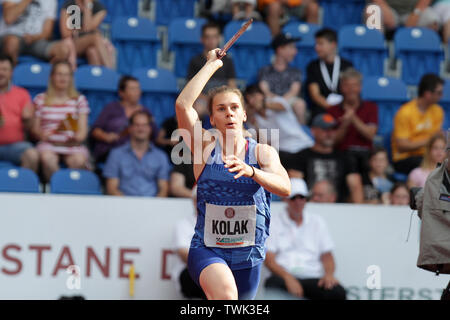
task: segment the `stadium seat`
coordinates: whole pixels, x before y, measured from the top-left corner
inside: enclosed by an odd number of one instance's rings
[[[71,194],[94,195],[98,195],[102,194],[100,180],[93,172],[85,170],[61,169],[53,174],[50,180],[50,192],[54,194]]]
[[[111,39],[117,50],[118,62],[118,72],[125,74],[130,74],[134,69],[144,67],[156,67],[157,63],[157,54],[160,47],[160,41],[159,41],[156,27],[149,19],[133,17],[116,17],[112,23],[111,28]]]
[[[13,75],[13,83],[18,86],[26,88],[29,92],[32,97],[47,90],[47,86],[49,79],[51,69],[51,65],[48,63],[23,63],[25,64],[20,64],[15,67]]]
[[[12,168],[16,167],[13,163],[6,161],[0,161],[0,168]]]
[[[377,135],[382,137],[384,146],[388,151],[390,157],[391,154],[391,143],[390,139],[393,127],[393,123],[395,115],[401,105],[408,101],[408,96],[407,87],[403,81],[398,79],[386,77],[365,77],[363,80],[362,99],[374,102],[378,105],[378,123],[379,123]]]
[[[176,18],[170,22],[168,30],[168,38],[169,50],[173,51],[175,56],[175,62],[174,73],[177,78],[185,78],[191,58],[202,52],[203,48],[200,40],[201,36],[201,28],[206,23],[206,19],[200,18],[193,19],[187,18]]]
[[[315,46],[315,34],[320,28],[320,26],[315,24],[309,24],[301,22],[295,21],[289,23],[283,28],[283,32],[289,34],[294,37],[299,37],[302,39],[296,43],[298,49],[298,53],[292,63],[292,65],[300,69],[304,73],[306,73],[306,69],[309,63],[318,57],[314,48]]]
[[[77,89],[81,91],[86,97],[89,103],[90,110],[89,119],[89,125],[92,125],[95,121],[103,108],[108,103],[117,100],[118,83],[120,79],[120,75],[114,70],[99,66],[84,65],[78,68],[75,73],[75,82]]]
[[[174,75],[170,71],[163,69],[142,68],[134,71],[132,75],[138,79],[141,85],[142,91],[142,103],[145,107],[149,108],[155,118],[156,123],[160,126],[165,119],[174,115],[175,113],[175,101],[178,94],[177,81]]]
[[[338,30],[344,25],[353,24],[360,24],[363,18],[363,11],[366,4],[366,0],[319,0],[319,3],[323,11],[323,26]]]
[[[257,81],[258,70],[262,67],[270,64],[270,59],[273,51],[270,46],[272,37],[268,26],[262,22],[255,21],[250,26],[234,44],[230,49],[229,53],[233,59],[235,67],[237,78],[244,80],[249,84],[253,83]],[[239,30],[243,23],[242,21],[231,21],[224,27],[224,36],[226,42]]]
[[[176,18],[194,18],[194,14],[195,4],[198,0],[169,0],[171,1],[163,0],[154,0],[156,8],[155,9],[155,21],[158,26],[160,25],[167,26]]]
[[[12,168],[3,167],[5,168],[0,168],[0,192],[14,192],[35,193],[39,193],[39,178],[32,170],[18,167]]]
[[[384,35],[377,29],[369,29],[365,26],[361,25],[349,25],[341,28],[338,35],[339,42],[339,54],[353,63],[354,67],[366,76],[383,76],[384,72],[384,60],[388,57],[388,52],[385,43]]]
[[[107,15],[104,20],[104,23],[112,23],[117,17],[138,16],[139,10],[139,0],[101,0],[102,4],[106,7]]]
[[[402,62],[401,77],[407,85],[418,85],[421,77],[427,73],[431,73],[440,74],[440,63],[444,57],[443,52],[438,34],[433,30],[426,28],[401,28],[396,31],[394,36],[395,54],[397,59],[398,59]]]
[[[440,102],[439,103],[443,108],[445,113],[445,117],[443,125],[443,129],[446,130],[450,129],[450,80],[446,80],[443,88],[444,92],[443,96]]]

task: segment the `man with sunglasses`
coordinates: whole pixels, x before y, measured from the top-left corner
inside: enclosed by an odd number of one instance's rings
[[[287,206],[285,211],[273,215],[273,222],[271,222],[271,233],[267,241],[266,265],[273,274],[266,280],[266,298],[274,299],[281,298],[304,298],[312,300],[346,300],[345,290],[334,276],[335,264],[332,252],[334,245],[325,222],[322,217],[309,212],[305,207],[309,194],[305,181],[297,178],[291,178],[291,196],[285,200]]]
[[[442,107],[437,104],[442,97],[444,80],[434,74],[425,74],[421,79],[418,88],[418,97],[400,107],[394,118],[394,126],[392,136],[392,154],[394,169],[398,172],[407,174],[415,168],[420,166],[427,145],[429,141],[434,135],[440,131],[443,123],[444,113]]]

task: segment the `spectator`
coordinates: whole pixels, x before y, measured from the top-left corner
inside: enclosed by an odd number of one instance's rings
[[[266,17],[266,21],[270,28],[273,36],[280,34],[281,25],[289,19],[289,16],[294,16],[309,23],[313,23],[317,24],[319,19],[319,3],[315,0],[258,0],[259,8],[260,10],[265,12]]]
[[[196,187],[191,191],[191,195],[194,205],[193,212],[187,215],[181,220],[176,223],[173,235],[173,247],[176,255],[171,271],[171,278],[175,283],[176,289],[186,298],[191,299],[195,298],[206,299],[202,289],[193,281],[188,271],[187,266],[188,256],[191,240],[194,234],[195,226],[197,218],[196,191]]]
[[[443,80],[436,75],[432,74],[426,74],[421,79],[418,89],[418,97],[400,107],[395,116],[394,121],[392,137],[392,152],[394,169],[398,172],[405,174],[409,174],[412,170],[420,165],[425,151],[425,147],[429,142],[431,138],[441,130],[444,114],[443,109],[437,104],[443,95]]]
[[[256,20],[260,20],[262,19],[260,14],[256,11],[256,8],[257,0],[231,0],[232,6],[232,7],[233,20],[247,20],[252,18]]]
[[[193,166],[192,162],[185,163],[183,161],[182,163],[175,165],[171,173],[170,178],[170,192],[172,196],[177,197],[191,197],[193,189],[196,183],[195,177],[193,171]]]
[[[337,193],[335,188],[331,182],[327,180],[321,180],[314,183],[312,190],[311,198],[310,202],[323,203],[335,203],[337,200]]]
[[[410,172],[407,182],[408,188],[419,187],[423,188],[427,179],[428,175],[436,168],[438,164],[443,163],[446,156],[446,139],[443,133],[439,133],[431,138],[428,144],[427,144],[425,153],[421,165]]]
[[[33,114],[34,112],[29,93],[25,89],[12,85],[13,62],[10,57],[0,54],[0,149],[0,161],[7,161],[19,166],[25,167],[37,172],[39,163],[39,156],[37,151],[30,142],[25,141],[25,133],[32,129]]]
[[[65,41],[51,41],[55,19],[57,14],[57,0],[3,0],[3,19],[0,20],[0,39],[4,53],[12,57],[15,66],[18,60],[18,55],[31,55],[46,61],[49,60],[53,63],[68,59],[70,51],[69,43]]]
[[[328,28],[324,28],[315,33],[315,50],[319,58],[312,61],[307,65],[307,85],[306,83],[307,93],[311,100],[310,108],[311,116],[311,120],[318,114],[326,112],[327,109],[342,102],[342,97],[339,90],[340,88],[339,83],[340,73],[348,68],[353,66],[351,62],[340,57],[337,53],[337,33],[333,30]]]
[[[404,206],[409,205],[410,201],[410,195],[409,190],[406,184],[400,182],[396,182],[398,183],[395,183],[390,192],[390,204],[393,205],[402,205]]]
[[[105,162],[108,156],[110,151],[114,148],[124,144],[128,139],[128,126],[130,117],[137,111],[145,109],[140,103],[141,91],[139,80],[131,76],[125,75],[119,80],[118,91],[120,101],[112,102],[106,105],[95,122],[92,129],[91,134],[94,144],[93,154],[96,162],[101,163]],[[152,121],[152,139],[154,139],[157,133],[157,125]]]
[[[370,152],[368,161],[369,165],[369,170],[363,173],[362,177],[364,192],[364,203],[378,204],[380,203],[389,204],[389,193],[393,185],[392,179],[387,172],[389,164],[387,151],[383,148],[377,148]]]
[[[378,128],[378,110],[376,104],[368,101],[363,101],[360,96],[362,83],[362,74],[353,68],[348,68],[340,75],[340,86],[343,99],[342,103],[338,105],[328,108],[328,112],[338,121],[339,126],[336,132],[336,141],[337,149],[346,153],[356,164],[358,170],[361,174],[367,172],[367,164],[370,152],[372,148],[374,138]]]
[[[267,249],[265,264],[272,273],[265,283],[266,290],[274,289],[283,290],[298,298],[305,298],[313,300],[346,300],[345,290],[334,276],[335,268],[335,262],[332,252],[334,245],[325,222],[323,218],[310,212],[305,208],[308,192],[305,182],[300,179],[291,179],[291,196],[286,200],[287,206],[286,210],[274,216],[271,233],[266,243]]]
[[[446,0],[437,0],[435,1],[434,1],[432,9],[433,9],[439,20],[437,24],[442,25],[442,31],[443,43],[448,44],[450,36],[450,1]]]
[[[102,36],[98,28],[105,18],[107,14],[106,8],[99,0],[66,0],[63,5],[60,14],[60,30],[62,38],[72,42],[71,49],[71,58],[76,61],[76,56],[82,57],[86,57],[89,64],[94,65],[101,65],[110,68],[115,68],[116,64],[115,57],[115,49],[109,40]],[[67,9],[75,5],[80,8],[80,28],[69,28],[68,23],[71,19],[71,11]]]
[[[437,31],[439,26],[439,17],[430,6],[432,0],[374,0],[370,3],[380,6],[383,29],[388,30],[392,30],[401,26],[410,27],[428,27]]]
[[[59,62],[54,64],[51,70],[49,84],[46,92],[37,95],[34,100],[36,108],[36,115],[33,132],[39,141],[37,146],[40,156],[44,178],[49,181],[53,173],[59,169],[60,160],[62,159],[68,168],[79,169],[89,169],[89,151],[83,144],[87,136],[88,130],[88,115],[90,111],[87,99],[76,90],[74,86],[73,72],[68,62]]]
[[[330,181],[338,192],[338,202],[342,202],[363,203],[363,191],[361,177],[354,165],[344,153],[333,149],[335,130],[337,123],[331,115],[327,114],[316,115],[313,121],[311,129],[315,142],[313,146],[298,153],[295,159],[294,158],[288,163],[286,167],[291,177],[302,177],[310,187],[318,181],[326,179]]]
[[[152,117],[149,113],[143,110],[137,110],[130,118],[129,130],[130,138],[129,142],[112,150],[109,155],[103,171],[103,174],[106,179],[106,186],[107,194],[118,196],[134,196],[167,197],[168,193],[169,167],[169,160],[165,153],[150,142]]]

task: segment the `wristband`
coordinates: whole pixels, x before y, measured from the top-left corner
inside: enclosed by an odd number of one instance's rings
[[[249,177],[252,178],[253,178],[255,174],[255,170],[253,166],[249,166],[251,167],[253,172],[251,176]]]

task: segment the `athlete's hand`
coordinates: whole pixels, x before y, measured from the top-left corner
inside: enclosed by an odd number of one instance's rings
[[[213,63],[218,64],[219,68],[223,66],[223,63],[221,59],[224,55],[221,56],[220,55],[221,51],[221,49],[217,48],[208,52],[207,57],[207,63]],[[220,56],[220,58],[218,57]],[[226,56],[226,53],[225,54]]]
[[[242,176],[249,177],[253,176],[253,171],[252,167],[251,167],[243,161],[234,155],[230,155],[223,158],[225,168],[229,168],[228,171],[231,172],[236,172],[238,173],[234,176],[235,180]]]

